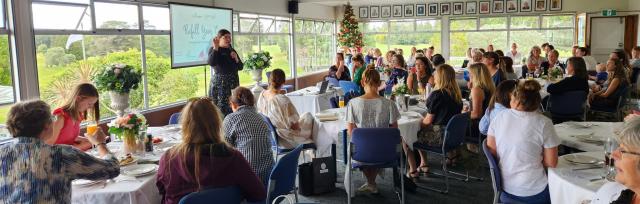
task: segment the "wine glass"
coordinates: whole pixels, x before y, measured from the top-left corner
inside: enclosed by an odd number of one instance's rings
[[[617,149],[619,148],[619,144],[616,138],[612,137],[608,137],[605,142],[604,144],[605,156],[605,166],[604,164],[605,172],[605,178],[610,181],[613,181],[615,177],[615,161],[612,157],[611,159],[611,154]]]

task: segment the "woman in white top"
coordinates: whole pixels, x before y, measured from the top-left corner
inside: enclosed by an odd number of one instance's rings
[[[299,145],[302,144],[312,143],[313,141],[311,137],[313,124],[313,116],[307,112],[300,116],[288,97],[282,94],[281,88],[285,81],[285,75],[283,70],[279,69],[272,70],[269,80],[269,89],[262,92],[259,97],[257,103],[257,110],[269,118],[275,127],[279,137],[278,146],[285,148],[294,148]]]
[[[576,56],[578,57],[582,57],[584,60],[586,64],[587,71],[591,71],[595,72],[596,70],[597,63],[596,59],[592,56],[590,55],[590,51],[588,48],[584,47],[579,47],[576,52]]]
[[[640,203],[640,196],[637,195],[640,193],[640,117],[634,117],[625,122],[625,125],[618,138],[620,145],[620,147],[612,153],[612,158],[615,160],[616,174],[615,178],[616,182],[604,185],[596,194],[591,203],[594,204],[614,203],[635,204]]]
[[[362,83],[364,87],[365,94],[349,101],[347,108],[346,120],[347,124],[348,135],[352,135],[353,130],[357,128],[398,128],[398,123],[397,122],[400,118],[400,114],[396,105],[392,101],[380,96],[378,93],[378,88],[381,84],[380,75],[375,69],[366,69],[362,76]],[[375,180],[378,173],[378,168],[366,168],[362,170],[367,179],[367,183],[361,186],[358,191],[367,191],[374,194],[378,193]]]
[[[541,86],[536,80],[529,80],[520,85],[512,96],[510,101],[511,110],[507,110],[497,115],[491,122],[488,133],[487,144],[492,154],[497,157],[502,174],[503,186],[506,195],[517,201],[524,203],[551,203],[548,188],[548,181],[545,168],[555,168],[558,160],[558,151],[557,147],[560,143],[551,120],[538,112],[541,100],[539,93]]]
[[[518,64],[522,62],[522,53],[517,51],[518,46],[517,45],[516,43],[512,43],[511,48],[511,50],[505,54],[506,57],[510,57],[515,64]]]

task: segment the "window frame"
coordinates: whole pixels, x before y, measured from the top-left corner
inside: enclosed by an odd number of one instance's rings
[[[390,39],[391,41],[391,35],[406,34],[441,34],[443,31],[442,26],[443,22],[441,17],[428,17],[426,18],[419,18],[397,19],[388,19],[382,20],[378,19],[361,21],[360,24],[363,28],[363,35],[369,34],[370,35],[386,35],[386,46],[387,44],[386,51],[391,49]],[[439,30],[429,31],[417,31],[417,21],[427,21],[429,20],[437,20],[440,25]],[[398,32],[391,31],[391,21],[411,21],[413,25],[412,24],[413,29],[412,31]],[[373,22],[386,22],[387,30],[386,32],[367,32],[364,28],[367,23],[371,23]],[[437,47],[442,47],[441,45]],[[384,55],[384,50],[383,53]]]
[[[325,71],[331,64],[324,65],[319,63],[318,62],[321,57],[317,52],[319,47],[318,38],[321,37],[332,36],[331,43],[332,53],[336,53],[337,51],[335,39],[336,33],[336,24],[334,21],[326,20],[315,19],[305,18],[295,18],[296,26],[300,26],[300,32],[295,32],[296,28],[294,28],[295,36],[298,37],[314,37],[313,50],[314,53],[311,62],[312,62],[310,67],[311,71],[303,73],[301,76],[309,75]],[[304,28],[305,24],[310,22],[313,23],[313,32],[305,32],[306,30]],[[328,27],[330,27],[330,32],[322,32]],[[318,23],[323,23],[319,31],[318,29]],[[330,57],[329,62],[333,62],[335,60]],[[296,70],[298,67],[298,60],[296,60]]]

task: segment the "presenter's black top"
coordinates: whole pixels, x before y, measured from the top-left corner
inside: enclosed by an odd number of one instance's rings
[[[243,64],[240,58],[239,53],[238,55],[239,60],[238,64],[231,56],[232,51],[237,53],[233,48],[229,47],[230,48],[224,48],[220,47],[216,50],[214,50],[213,47],[209,49],[209,53],[208,64],[212,67],[216,74],[237,74],[237,72],[243,69]]]

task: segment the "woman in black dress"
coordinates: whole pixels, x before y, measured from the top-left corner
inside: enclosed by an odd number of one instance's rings
[[[222,112],[225,116],[233,112],[229,104],[229,97],[231,94],[231,90],[239,86],[239,80],[238,71],[242,70],[243,64],[237,53],[231,46],[231,33],[225,29],[221,29],[213,40],[212,46],[209,51],[208,63],[213,69],[210,83],[209,96]]]

